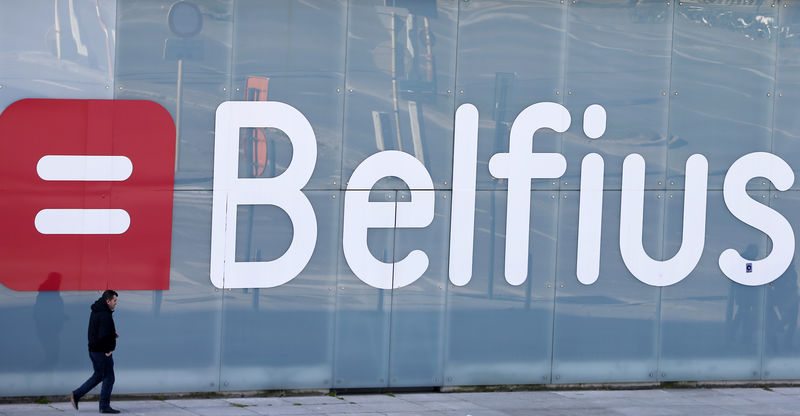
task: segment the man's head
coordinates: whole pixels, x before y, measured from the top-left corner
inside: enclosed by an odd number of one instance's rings
[[[112,290],[107,290],[103,292],[102,298],[107,304],[112,311],[115,309],[117,303],[118,293]]]

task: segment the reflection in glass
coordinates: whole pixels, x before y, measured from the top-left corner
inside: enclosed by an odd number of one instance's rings
[[[557,274],[555,290],[555,304],[553,354],[553,383],[571,383],[579,381],[609,381],[626,382],[655,380],[654,374],[657,367],[658,319],[660,289],[643,283],[636,279],[625,266],[620,253],[620,206],[621,196],[619,191],[604,191],[603,198],[600,257],[600,274],[596,282],[586,286],[577,280],[577,235],[580,195],[576,190],[560,193]],[[659,224],[664,222],[664,199],[658,191],[645,191],[644,198],[642,245],[647,255],[661,261],[663,232]]]
[[[448,188],[452,168],[452,140],[454,103],[452,94],[455,70],[455,52],[458,2],[419,2],[413,1],[381,2],[358,0],[349,3],[346,81],[342,177],[345,182],[361,162],[373,153],[386,150],[398,150],[414,155],[430,172],[435,188]],[[389,181],[379,186],[400,189],[400,181]]]
[[[705,154],[709,163],[709,190],[722,190],[724,176],[731,164],[743,154],[758,151],[771,151],[777,43],[776,29],[779,7],[772,7],[771,3],[759,2],[721,7],[716,4],[683,1],[676,5],[673,32],[673,46],[670,85],[669,131],[667,164],[668,170],[668,188],[682,190],[685,162],[693,153]],[[767,185],[760,180],[750,183],[750,189],[766,189]]]
[[[797,340],[798,318],[798,305],[800,301],[800,275],[797,264],[800,254],[796,253],[800,247],[796,246],[794,259],[782,276],[766,286],[765,343],[763,362],[763,377],[767,379],[786,379],[795,378],[800,366],[798,355],[800,345]],[[800,193],[792,191],[786,192],[780,192],[772,191],[770,201],[770,207],[785,216],[793,225],[794,231],[798,232],[797,222],[799,212],[796,207],[800,199]]]
[[[60,295],[59,290],[62,277],[59,272],[51,272],[46,279],[40,286],[34,306],[33,315],[37,337],[44,353],[41,362],[37,367],[47,370],[53,370],[58,362],[61,348],[61,333],[67,318],[65,311],[64,302]]]
[[[729,248],[735,249],[748,259],[757,260],[765,256],[767,240],[765,235],[735,218],[726,207],[721,191],[708,191],[706,240],[703,253],[697,266],[685,279],[673,285],[662,288],[659,374],[663,380],[738,380],[760,378],[764,323],[764,286],[745,286],[728,279],[718,267],[720,253]],[[664,228],[664,256],[673,256],[681,243],[681,231],[683,192],[668,191]],[[766,200],[766,193],[752,191],[749,196],[757,200]]]

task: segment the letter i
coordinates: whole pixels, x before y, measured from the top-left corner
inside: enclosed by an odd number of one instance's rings
[[[586,285],[594,283],[599,278],[599,271],[601,240],[602,208],[604,172],[604,160],[598,153],[590,153],[582,159],[581,169],[577,262],[576,274],[579,281]],[[595,104],[585,109],[583,127],[585,135],[592,139],[597,139],[604,134],[606,127],[606,112],[602,106]]]

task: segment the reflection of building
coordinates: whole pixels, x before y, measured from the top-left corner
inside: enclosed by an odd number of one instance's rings
[[[118,321],[125,334],[118,363],[133,392],[450,386],[454,385],[798,379],[797,282],[794,265],[770,285],[750,286],[731,282],[718,267],[719,254],[730,247],[754,263],[772,253],[772,238],[730,214],[724,191],[727,170],[741,155],[767,151],[799,169],[800,121],[796,118],[800,80],[793,38],[800,16],[794,2],[732,1],[533,1],[321,0],[269,2],[246,0],[195,2],[203,20],[199,30],[184,38],[169,28],[167,16],[174,2],[42,0],[4,4],[0,24],[0,110],[23,98],[146,100],[158,103],[180,120],[178,167],[174,183],[169,290],[121,292]],[[299,276],[278,287],[218,290],[209,281],[216,111],[222,101],[287,102],[309,121],[317,141],[317,162],[303,193],[315,211],[318,234],[312,258]],[[40,395],[56,390],[73,371],[83,370],[83,345],[47,342],[54,334],[83,332],[82,320],[65,321],[65,307],[85,312],[95,292],[16,292],[0,286],[0,366],[0,395]],[[622,165],[630,153],[645,159],[643,250],[656,261],[672,258],[682,245],[685,162],[694,154],[703,154],[709,162],[705,240],[700,261],[684,281],[661,288],[643,284],[630,273],[619,250]],[[557,103],[567,109],[572,123],[564,134],[545,129],[531,134],[530,151],[563,155],[567,169],[559,178],[531,180],[526,282],[515,286],[505,280],[508,180],[492,176],[488,166],[494,154],[509,152],[509,136],[521,111],[540,101]],[[369,193],[368,203],[385,203],[399,226],[368,229],[365,251],[381,263],[400,261],[417,249],[425,253],[428,267],[418,281],[396,290],[377,290],[358,279],[343,252],[344,201],[356,192]],[[479,111],[474,171],[475,207],[455,206],[475,214],[473,259],[451,257],[455,109],[467,102]],[[432,224],[419,229],[401,226],[412,189],[395,177],[382,178],[372,190],[347,188],[355,169],[374,153],[395,150],[414,156],[430,176],[435,201]],[[286,213],[271,204],[238,206],[235,228],[236,259],[241,263],[279,259],[290,245],[295,227]],[[576,280],[582,160],[592,152],[604,159],[599,279],[586,286]],[[237,181],[260,181],[282,174],[300,152],[283,132],[252,125],[239,130]],[[782,216],[797,229],[795,184],[785,193],[761,178],[749,182],[750,197]],[[582,129],[586,108],[600,103],[608,114],[606,134],[591,140]],[[464,287],[449,283],[449,265],[471,261],[472,275]],[[9,381],[32,370],[21,363],[41,363],[25,386]],[[30,194],[5,195],[0,209]],[[80,267],[93,268],[92,258],[85,257]],[[145,191],[130,198],[149,198]]]
[[[240,133],[246,136],[242,138],[245,142],[245,156],[249,170],[248,175],[255,177],[259,176],[263,173],[267,163],[267,151],[268,149],[266,136],[263,129],[252,128],[254,129]],[[251,76],[246,78],[245,89],[246,99],[249,101],[267,101],[267,95],[269,78]]]

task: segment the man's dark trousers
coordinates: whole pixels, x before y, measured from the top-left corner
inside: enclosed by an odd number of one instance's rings
[[[101,389],[99,404],[99,409],[106,409],[110,407],[110,396],[115,379],[113,365],[113,354],[108,356],[102,352],[88,351],[93,365],[94,372],[90,378],[81,386],[73,392],[78,400],[101,382],[103,383]]]

